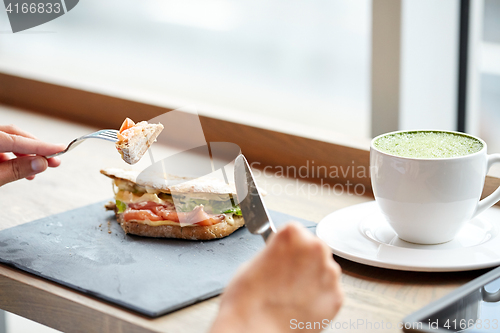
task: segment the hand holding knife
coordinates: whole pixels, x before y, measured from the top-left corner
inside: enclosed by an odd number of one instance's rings
[[[237,197],[247,229],[253,234],[261,235],[266,241],[266,246],[238,271],[222,295],[219,312],[210,333],[253,332],[287,332],[298,327],[293,326],[295,322],[319,322],[326,318],[329,322],[339,310],[343,300],[343,294],[340,281],[341,268],[332,258],[332,253],[328,246],[298,223],[287,223],[267,242],[269,236],[276,231],[259,193],[249,166],[244,156],[240,155],[236,158],[234,171]],[[310,332],[320,332],[316,328]]]

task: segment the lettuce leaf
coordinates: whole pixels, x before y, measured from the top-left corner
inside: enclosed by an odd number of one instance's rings
[[[123,202],[119,200],[116,200],[116,206],[118,210],[118,213],[122,213],[127,209],[127,205]]]
[[[239,206],[233,206],[233,208],[223,211],[222,213],[226,214],[231,213],[238,216],[242,216],[242,214],[241,210]]]
[[[180,197],[175,200],[177,210],[184,212],[189,212],[193,210],[196,206],[203,205],[206,212],[213,214],[219,214],[223,213],[225,214],[232,213],[241,216],[241,211],[238,205],[234,205],[230,200],[222,201],[216,200],[196,199],[192,199],[185,197]]]

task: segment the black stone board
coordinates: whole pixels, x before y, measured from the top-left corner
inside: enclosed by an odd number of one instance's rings
[[[104,209],[105,201],[44,218],[0,231],[0,262],[58,283],[84,293],[138,312],[147,316],[156,317],[220,294],[241,264],[254,256],[264,245],[262,237],[250,234],[246,228],[241,228],[226,238],[209,241],[197,241],[147,238],[125,234],[114,218],[114,213]],[[277,227],[291,220],[298,221],[314,232],[315,223],[297,218],[271,210],[270,214]]]

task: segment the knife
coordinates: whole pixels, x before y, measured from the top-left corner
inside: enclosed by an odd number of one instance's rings
[[[275,227],[263,202],[256,185],[255,184],[254,178],[246,158],[241,154],[235,159],[234,175],[238,200],[247,229],[253,234],[261,235],[266,242],[271,233],[275,233],[276,231]]]

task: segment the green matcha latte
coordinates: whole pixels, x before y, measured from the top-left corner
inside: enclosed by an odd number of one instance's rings
[[[480,151],[483,147],[482,142],[474,138],[462,134],[436,131],[410,131],[408,132],[402,132],[386,135],[379,138],[374,142],[374,146],[379,150],[385,153],[402,157],[415,158],[446,158],[462,156],[472,154]]]

